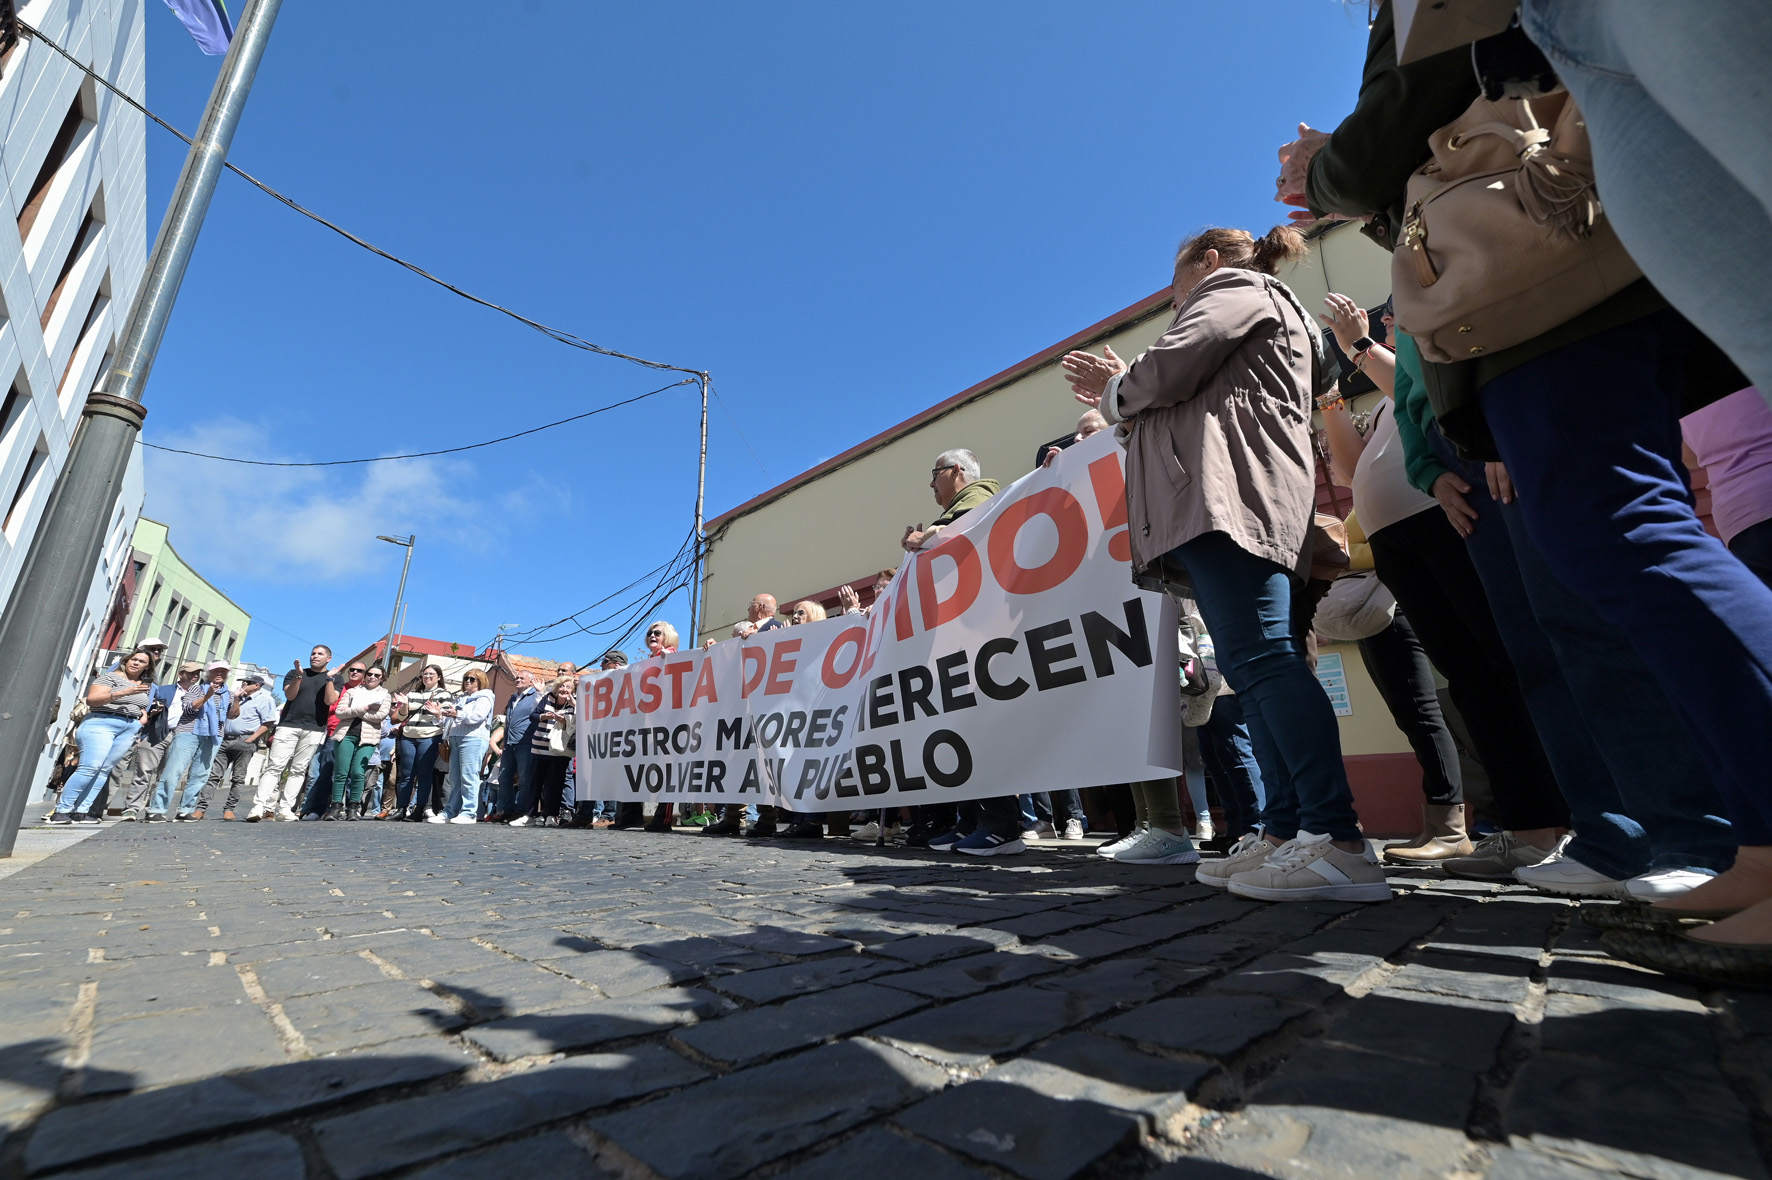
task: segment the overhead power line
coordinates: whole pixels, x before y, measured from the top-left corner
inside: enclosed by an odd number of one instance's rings
[[[458,287],[423,268],[375,245],[304,206],[230,162],[224,162],[224,167],[291,209],[314,221],[362,248],[403,268],[469,301],[509,317],[563,344],[657,370],[682,372],[700,375],[700,371],[643,358],[599,345],[564,330],[555,328]],[[189,145],[192,139],[81,61],[39,30],[21,20],[18,25],[32,38],[40,41],[144,116]]]
[[[321,461],[272,461],[248,459],[211,454],[145,442],[142,446],[154,450],[236,464],[287,468],[356,465],[453,454],[495,445],[565,425],[646,399],[671,389],[696,382],[698,378],[690,377],[648,392],[560,420],[501,437],[471,444],[436,450],[362,458]]]

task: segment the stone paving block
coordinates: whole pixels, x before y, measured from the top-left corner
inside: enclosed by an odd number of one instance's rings
[[[794,956],[810,956],[837,950],[853,948],[855,944],[847,940],[821,935],[770,927],[763,927],[730,936],[726,940],[757,951]]]
[[[1196,1149],[1223,1163],[1286,1180],[1323,1180],[1327,1177],[1393,1180],[1442,1180],[1461,1171],[1471,1144],[1462,1130],[1349,1111],[1337,1105],[1327,1107],[1254,1105],[1222,1121]]]
[[[629,950],[601,950],[591,953],[547,960],[547,966],[573,978],[591,984],[610,998],[623,998],[654,989],[684,983],[699,978],[701,973],[693,967],[656,958]]]
[[[783,998],[811,993],[864,981],[881,974],[904,969],[901,964],[888,963],[858,955],[811,960],[747,971],[714,980],[710,985],[720,991],[759,1004],[767,1004]]]
[[[299,1143],[286,1135],[262,1132],[213,1143],[200,1144],[156,1155],[60,1174],[70,1180],[187,1180],[199,1176],[235,1176],[261,1180],[304,1180],[306,1169]]]
[[[1270,954],[1225,975],[1214,987],[1219,990],[1265,994],[1306,1003],[1318,1003],[1343,993],[1345,988],[1382,962],[1378,956],[1325,951],[1298,954],[1288,950]]]
[[[377,966],[354,952],[341,949],[340,953],[263,961],[254,965],[253,970],[268,995],[279,1000],[381,982],[387,978]]]
[[[521,1057],[587,1048],[622,1039],[654,1033],[719,1015],[729,1006],[710,993],[692,989],[664,989],[640,999],[596,1002],[585,1009],[523,1015],[475,1027],[463,1035],[500,1061],[510,1061]]]
[[[524,1138],[494,1147],[468,1153],[408,1174],[408,1180],[485,1180],[489,1177],[544,1177],[548,1180],[604,1180],[604,1175],[596,1166],[587,1150],[564,1133],[551,1132]]]
[[[1063,969],[1061,964],[1043,956],[1003,951],[997,951],[948,961],[935,966],[879,979],[881,985],[908,991],[933,999],[947,1000],[970,996],[991,988],[1032,978]]]
[[[1507,1004],[1525,999],[1531,962],[1516,957],[1463,955],[1425,951],[1386,982],[1389,989],[1438,994]]]
[[[1352,1049],[1323,1045],[1305,1049],[1287,1060],[1257,1091],[1251,1103],[1269,1106],[1296,1107],[1322,1107],[1373,1114],[1463,1132],[1476,1091],[1477,1074],[1445,1068],[1425,1069],[1413,1062]]]
[[[836,1147],[797,1164],[777,1176],[777,1180],[851,1180],[872,1175],[913,1176],[920,1180],[986,1180],[994,1174],[913,1138],[882,1128],[874,1128],[848,1139]]]
[[[1180,907],[1172,910],[1116,920],[1098,925],[1096,929],[1139,939],[1144,944],[1170,941],[1192,932],[1227,920],[1222,911],[1195,904]]]
[[[1080,929],[1047,937],[1034,944],[1036,949],[1061,959],[1092,960],[1126,952],[1145,944],[1149,940],[1095,929]]]
[[[1690,1072],[1709,1077],[1718,1077],[1714,1053],[1702,1051],[1712,1037],[1709,1018],[1703,1011],[1633,1004],[1580,994],[1553,993],[1546,997],[1539,1044],[1547,1052],[1576,1054],[1650,1068]]]
[[[1062,992],[1024,985],[967,999],[906,1017],[874,1031],[873,1036],[925,1057],[958,1065],[977,1066],[1081,1022],[1103,1010],[1084,998]]]
[[[1031,1180],[1066,1180],[1114,1149],[1137,1138],[1139,1121],[1126,1112],[1088,1100],[1060,1100],[1019,1085],[986,1079],[951,1088],[899,1113],[893,1121],[921,1136]]]
[[[940,934],[900,940],[872,947],[871,953],[916,965],[927,965],[949,959],[995,949],[1005,945],[1014,945],[1018,940],[1012,937],[980,930],[970,930],[957,934]]]
[[[1187,936],[1157,946],[1144,948],[1140,953],[1145,957],[1178,963],[1217,967],[1231,964],[1256,957],[1265,944],[1255,940],[1221,932],[1212,932]]]
[[[1063,910],[1048,910],[992,923],[992,928],[1026,939],[1037,939],[1054,933],[1096,925],[1100,919]]]
[[[1219,1059],[1227,1058],[1257,1039],[1277,1030],[1285,1023],[1311,1011],[1307,1006],[1263,996],[1221,995],[1211,993],[1156,1001],[1132,1012],[1108,1020],[1100,1026],[1102,1030],[1151,1047],[1179,1050]]]
[[[783,961],[777,956],[736,946],[713,938],[692,937],[641,943],[627,949],[649,956],[690,967],[703,975],[714,976],[753,971],[774,967]]]
[[[1112,896],[1067,907],[1069,912],[1093,918],[1100,922],[1104,922],[1147,914],[1166,908],[1167,903],[1162,900],[1133,895],[1129,896]]]
[[[1150,1175],[1150,1180],[1267,1180],[1265,1174],[1206,1159],[1184,1158],[1170,1162]]]
[[[1772,1034],[1772,993],[1757,993],[1742,991],[1728,991],[1724,1002],[1745,1036],[1755,1037]]]
[[[508,961],[481,969],[432,977],[430,982],[445,989],[468,1004],[475,1022],[501,1019],[526,1013],[589,1005],[599,998],[597,992],[564,976],[535,965]]]
[[[1245,902],[1250,911],[1222,926],[1223,932],[1267,942],[1271,945],[1303,938],[1342,915],[1363,907],[1358,903],[1328,902],[1306,902],[1275,905],[1236,899]]]
[[[548,961],[602,950],[598,944],[582,936],[557,928],[493,930],[486,940],[505,953],[532,961]]]
[[[899,1108],[945,1085],[946,1072],[886,1047],[861,1041],[845,1041],[767,1065],[744,1070],[621,1113],[597,1119],[589,1126],[619,1156],[629,1157],[674,1180],[724,1180],[820,1142],[849,1128]]]
[[[381,1089],[434,1080],[472,1067],[477,1059],[448,1042],[429,1037],[372,1051],[276,1065],[100,1101],[62,1106],[44,1116],[25,1147],[24,1161],[30,1174],[120,1152],[137,1152],[163,1141],[206,1132],[233,1129],[272,1118],[303,1113]]]
[[[1181,965],[1160,960],[1134,958],[1112,960],[1095,964],[1078,972],[1040,982],[1037,986],[1067,992],[1083,999],[1098,1011],[1133,1008],[1172,992],[1209,974],[1206,969]]]
[[[694,1026],[674,1033],[674,1040],[716,1061],[731,1064],[746,1064],[863,1029],[896,1018],[926,1002],[919,996],[863,982],[803,996],[784,1003],[733,1014],[717,1021]]]
[[[1658,1005],[1689,1008],[1697,1002],[1695,989],[1689,985],[1651,971],[1615,961],[1578,958],[1560,954],[1552,958],[1547,981],[1550,991],[1580,994],[1650,1006]]]
[[[282,1010],[315,1053],[337,1052],[409,1037],[451,1032],[464,1026],[466,1019],[434,994],[412,981],[385,980],[381,982],[284,1001]]]
[[[426,1095],[372,1107],[317,1123],[313,1130],[325,1159],[341,1180],[353,1180],[483,1145],[492,1140],[661,1090],[690,1084],[705,1078],[705,1072],[662,1046],[642,1046],[628,1051],[572,1057],[494,1081],[465,1085],[442,1096]]]
[[[1030,1052],[1027,1056],[1005,1064],[991,1075],[1005,1074],[1026,1063],[1038,1063],[1060,1068],[1072,1074],[1122,1089],[1160,1095],[1184,1095],[1193,1091],[1200,1081],[1217,1070],[1216,1066],[1138,1052],[1115,1039],[1086,1031],[1063,1036]]]
[[[1327,1031],[1327,1042],[1452,1070],[1479,1073],[1491,1068],[1500,1044],[1515,1022],[1509,1005],[1381,987],[1356,1001]]]
[[[1592,1059],[1543,1051],[1523,1065],[1506,1112],[1507,1128],[1511,1135],[1588,1141],[1601,1147],[1639,1153],[1734,1176],[1759,1178],[1767,1175],[1754,1140],[1748,1115],[1731,1089],[1719,1080],[1611,1061],[1598,1069]]]
[[[241,999],[241,1003],[103,1023],[95,1029],[89,1061],[82,1072],[78,1092],[86,1096],[196,1080],[218,1072],[283,1064],[287,1059],[273,1026],[259,1009]]]

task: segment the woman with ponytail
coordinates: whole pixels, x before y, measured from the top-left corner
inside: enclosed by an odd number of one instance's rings
[[[1184,242],[1174,262],[1173,321],[1162,337],[1129,365],[1115,356],[1073,352],[1062,362],[1079,400],[1099,409],[1127,446],[1127,494],[1133,567],[1142,574],[1187,584],[1215,641],[1220,670],[1242,701],[1267,790],[1263,835],[1248,834],[1224,860],[1201,868],[1199,881],[1261,900],[1386,900],[1391,895],[1376,857],[1360,832],[1342,762],[1336,718],[1293,632],[1295,573],[1308,560],[1307,537],[1314,511],[1314,455],[1309,434],[1313,399],[1333,386],[1333,376],[1309,314],[1276,275],[1280,265],[1303,258],[1308,250],[1298,231],[1283,225],[1258,238],[1237,229],[1207,229]]]

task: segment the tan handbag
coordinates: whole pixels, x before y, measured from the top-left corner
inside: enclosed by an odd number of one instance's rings
[[[1442,363],[1468,360],[1528,341],[1592,308],[1642,276],[1605,218],[1595,189],[1587,126],[1566,90],[1531,99],[1478,100],[1457,120],[1429,138],[1433,159],[1408,180],[1404,226],[1391,263],[1396,324],[1414,338],[1425,360]]]

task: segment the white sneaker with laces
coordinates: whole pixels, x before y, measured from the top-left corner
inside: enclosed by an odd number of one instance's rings
[[[1145,832],[1141,839],[1116,853],[1112,859],[1119,863],[1154,865],[1185,864],[1198,863],[1201,855],[1186,835],[1179,835],[1153,827]]]
[[[1695,870],[1672,868],[1665,868],[1651,871],[1625,881],[1624,888],[1630,897],[1645,902],[1652,902],[1685,894],[1713,879],[1714,874]]]
[[[1079,841],[1084,839],[1084,831],[1080,820],[1074,818],[1066,821],[1061,838],[1066,840]]]
[[[1099,846],[1095,850],[1098,855],[1111,859],[1118,850],[1128,847],[1140,839],[1148,828],[1147,824],[1138,822],[1132,832],[1125,836]]]
[[[1335,847],[1329,835],[1301,831],[1297,837],[1273,851],[1261,865],[1230,877],[1227,887],[1232,894],[1265,901],[1326,900],[1377,902],[1391,900],[1392,893],[1370,843],[1362,840],[1362,852],[1350,853]]]
[[[1195,836],[1198,841],[1202,843],[1215,839],[1215,829],[1210,812],[1203,812],[1197,818],[1197,824]]]
[[[1041,835],[1037,828],[1030,828],[1022,831],[1021,838],[1024,843],[1031,843],[1041,838]]]
[[[477,817],[469,813],[464,812],[444,822],[451,824],[461,825],[474,824],[478,823]]]
[[[1228,849],[1224,859],[1201,863],[1196,873],[1196,882],[1218,889],[1225,889],[1231,876],[1262,865],[1276,848],[1258,833],[1252,832],[1246,834]]]
[[[524,827],[530,825],[530,817],[526,815],[519,816],[509,822],[508,826],[513,827]]]
[[[441,824],[451,822],[438,812],[426,817],[425,822],[431,824]]]
[[[852,839],[862,842],[876,842],[880,834],[880,826],[878,821],[871,821],[852,831]]]
[[[1624,898],[1629,896],[1622,881],[1606,876],[1567,855],[1566,849],[1573,836],[1565,835],[1551,853],[1537,864],[1520,867],[1513,872],[1515,880],[1549,894],[1568,897]]]

